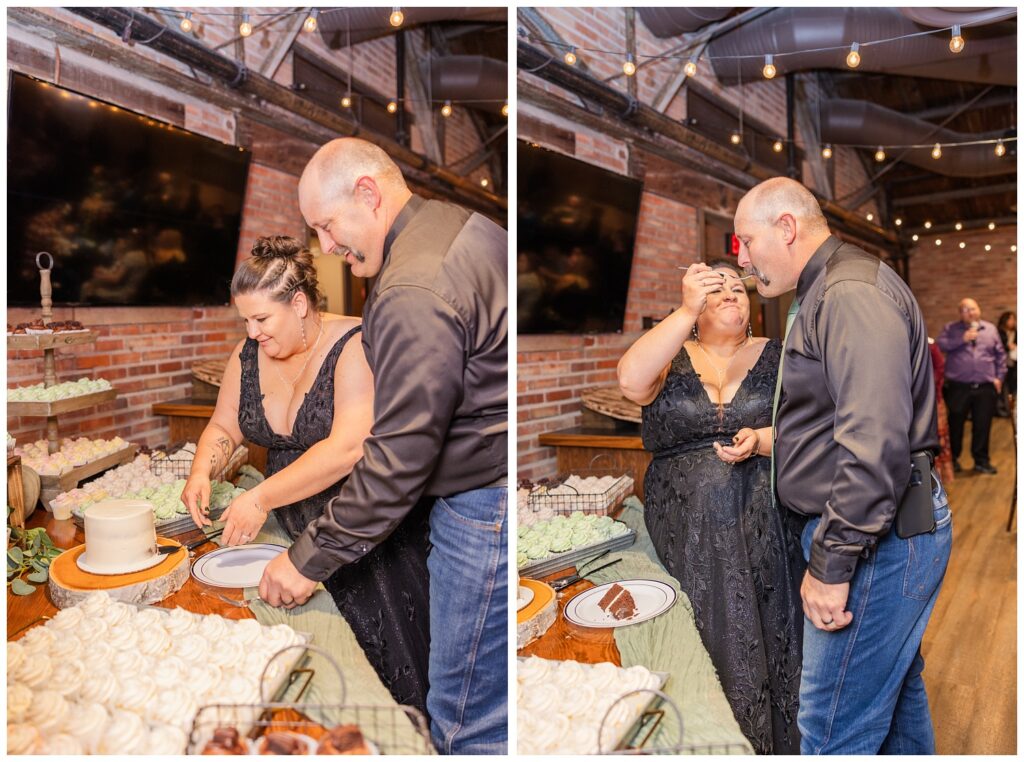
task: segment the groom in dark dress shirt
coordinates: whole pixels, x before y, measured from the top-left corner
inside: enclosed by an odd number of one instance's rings
[[[306,167],[299,184],[299,204],[306,222],[317,232],[323,252],[342,255],[356,277],[376,278],[364,309],[363,346],[374,377],[374,423],[362,455],[342,489],[288,551],[269,564],[259,592],[270,605],[295,605],[308,600],[318,580],[325,580],[341,565],[357,562],[396,528],[422,495],[434,498],[430,519],[430,653],[428,707],[434,744],[442,753],[497,754],[507,753],[507,288],[508,252],[506,232],[487,218],[448,203],[424,199],[410,192],[398,167],[380,147],[348,137],[323,145]]]

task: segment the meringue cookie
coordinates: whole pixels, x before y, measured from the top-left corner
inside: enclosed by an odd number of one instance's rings
[[[544,716],[556,711],[561,703],[562,692],[559,686],[552,682],[535,686],[525,699],[523,708],[528,712],[535,713],[540,716]]]
[[[83,683],[79,693],[80,698],[87,702],[93,702],[107,706],[111,705],[114,697],[120,693],[120,682],[116,674],[108,670],[92,671]]]
[[[21,723],[32,703],[33,697],[33,690],[24,684],[13,684],[7,686],[7,720],[8,724],[17,723]]]
[[[116,626],[124,623],[131,619],[136,610],[127,604],[116,602],[111,602],[103,613],[103,618],[111,629],[114,630]]]
[[[74,606],[59,611],[48,624],[48,627],[57,632],[67,632],[74,631],[87,615],[79,606]]]
[[[202,698],[208,695],[214,688],[220,684],[223,679],[223,674],[220,668],[215,665],[205,665],[203,666],[197,666],[188,671],[187,677],[179,682],[191,687],[197,697]]]
[[[99,591],[89,595],[83,602],[78,605],[83,611],[83,612],[91,617],[98,616],[102,616],[103,612],[110,606],[113,601],[107,593]]]
[[[172,637],[176,638],[190,631],[196,623],[197,619],[193,614],[179,607],[172,610],[166,618],[164,622],[164,626],[167,631]]]
[[[81,661],[73,660],[60,660],[53,671],[50,681],[56,691],[62,695],[67,696],[78,693],[87,675],[85,666]]]
[[[56,663],[71,661],[80,661],[83,647],[81,641],[76,637],[70,636],[66,634],[62,634],[54,643],[49,652],[52,661]]]
[[[119,653],[108,667],[112,669],[123,680],[132,678],[136,675],[148,673],[154,661],[151,658],[139,651],[132,650]]]
[[[70,706],[63,696],[54,690],[44,689],[34,693],[30,710],[33,722],[44,737],[51,733],[61,726]]]
[[[185,685],[180,685],[161,694],[157,693],[146,709],[146,716],[153,721],[162,721],[183,730],[190,728],[199,707],[198,703],[191,689]]]
[[[53,735],[45,736],[38,753],[46,755],[56,755],[77,756],[85,753],[85,749],[82,743],[75,737],[71,735],[63,733]]]
[[[36,754],[41,741],[39,731],[32,724],[7,724],[7,753],[12,755]]]
[[[86,616],[76,627],[75,634],[79,641],[84,645],[88,647],[92,647],[104,638],[108,630],[108,626],[105,620],[100,617],[90,616]]]
[[[26,652],[25,657],[14,676],[16,682],[21,682],[34,689],[43,686],[49,678],[52,672],[52,663],[48,655],[44,653],[34,653]]]
[[[158,689],[166,689],[178,684],[191,684],[188,680],[189,668],[181,658],[176,656],[167,656],[159,660],[159,668],[154,671],[153,677]]]
[[[133,651],[136,647],[138,643],[138,635],[134,628],[133,628],[124,621],[116,624],[111,624],[107,637],[107,642],[113,650],[119,653],[127,653]]]
[[[190,632],[176,639],[172,647],[172,654],[179,656],[187,662],[199,663],[206,662],[210,648],[208,641],[202,636],[195,632]]]
[[[148,733],[145,723],[139,716],[130,712],[119,710],[115,710],[97,747],[97,752],[101,754],[139,754],[145,751]]]
[[[172,649],[173,641],[171,636],[162,628],[158,629],[150,629],[138,642],[138,648],[144,654],[156,657],[161,657]]]
[[[180,728],[165,724],[153,726],[150,731],[147,748],[144,753],[150,755],[185,755],[188,740],[186,733]]]
[[[203,616],[199,624],[199,633],[212,642],[218,643],[227,637],[230,628],[229,621],[219,615],[212,614]]]
[[[17,673],[25,657],[24,647],[20,642],[14,641],[7,641],[7,669],[8,681],[10,681],[13,675]]]
[[[35,626],[26,632],[20,642],[28,654],[49,653],[50,650],[57,638],[55,633],[45,626]]]
[[[105,707],[99,703],[86,701],[74,702],[65,720],[62,730],[78,739],[89,754],[95,753],[99,741],[109,720],[109,714]]]
[[[233,635],[241,645],[245,646],[259,641],[262,635],[262,627],[256,619],[244,619],[235,621],[233,625]]]
[[[114,698],[114,702],[117,707],[129,711],[142,714],[146,706],[154,696],[158,695],[156,684],[151,676],[144,674],[137,674],[122,682],[120,694]]]

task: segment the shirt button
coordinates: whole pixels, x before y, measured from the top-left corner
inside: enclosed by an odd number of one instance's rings
[[[365,553],[367,552],[369,548],[368,548],[367,544],[363,543],[362,542],[359,546],[359,548],[360,552]]]

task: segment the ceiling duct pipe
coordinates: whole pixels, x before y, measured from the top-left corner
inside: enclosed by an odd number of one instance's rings
[[[422,61],[420,67],[424,80],[430,83],[432,97],[435,101],[444,100],[458,101],[467,107],[499,114],[507,95],[507,62],[479,55],[450,55]]]
[[[392,34],[397,30],[389,21],[392,11],[391,6],[379,7],[345,8],[324,8],[320,10],[317,28],[325,44],[333,50],[344,48],[348,43],[355,44]],[[403,21],[401,28],[407,29],[430,23],[443,22],[489,22],[508,24],[508,12],[506,7],[402,7]]]
[[[939,127],[934,124],[873,103],[850,99],[832,99],[821,103],[821,139],[824,143],[892,146],[903,145],[925,145],[929,147],[909,150],[900,161],[940,174],[952,177],[985,177],[1015,172],[1015,163],[1010,156],[996,157],[993,144],[947,147],[938,160],[931,157],[931,146],[936,143],[959,143],[991,137],[966,134]]]
[[[411,170],[424,185],[443,196],[453,196],[463,203],[469,203],[480,209],[507,210],[507,198],[487,191],[471,180],[448,170],[392,140],[361,128],[342,116],[294,93],[289,89],[255,72],[249,71],[242,65],[207,48],[200,42],[128,9],[92,7],[72,7],[72,12],[119,34],[125,42],[145,43],[149,47],[215,78],[214,85],[236,88],[238,93],[295,114],[340,136],[357,136],[377,145],[385,151],[405,170]],[[25,12],[31,19],[32,9],[14,9],[11,13]]]
[[[930,31],[935,28],[915,23],[895,8],[777,8],[711,41],[707,51],[719,82],[728,85],[762,80],[763,55],[771,53],[780,73],[825,69],[850,71],[845,62],[851,43],[860,43],[861,62],[856,71],[933,78],[985,84],[1016,85],[1016,23],[1011,21],[974,26],[974,15],[965,12],[959,22],[963,27],[967,45],[962,53],[955,55],[949,51],[950,34],[941,32],[874,45],[864,43]],[[985,9],[978,9],[978,18],[985,19]]]
[[[647,29],[656,37],[662,39],[693,33],[710,24],[722,20],[733,12],[736,8],[716,8],[650,7],[636,9]]]

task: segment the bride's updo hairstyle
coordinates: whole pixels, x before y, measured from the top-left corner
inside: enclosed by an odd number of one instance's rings
[[[312,310],[317,311],[321,296],[318,286],[318,279],[311,252],[296,239],[288,236],[259,237],[253,244],[251,257],[243,261],[233,276],[231,287],[232,296],[244,295],[259,291],[266,291],[271,298],[282,303],[289,303],[295,294],[300,291],[304,293]]]

